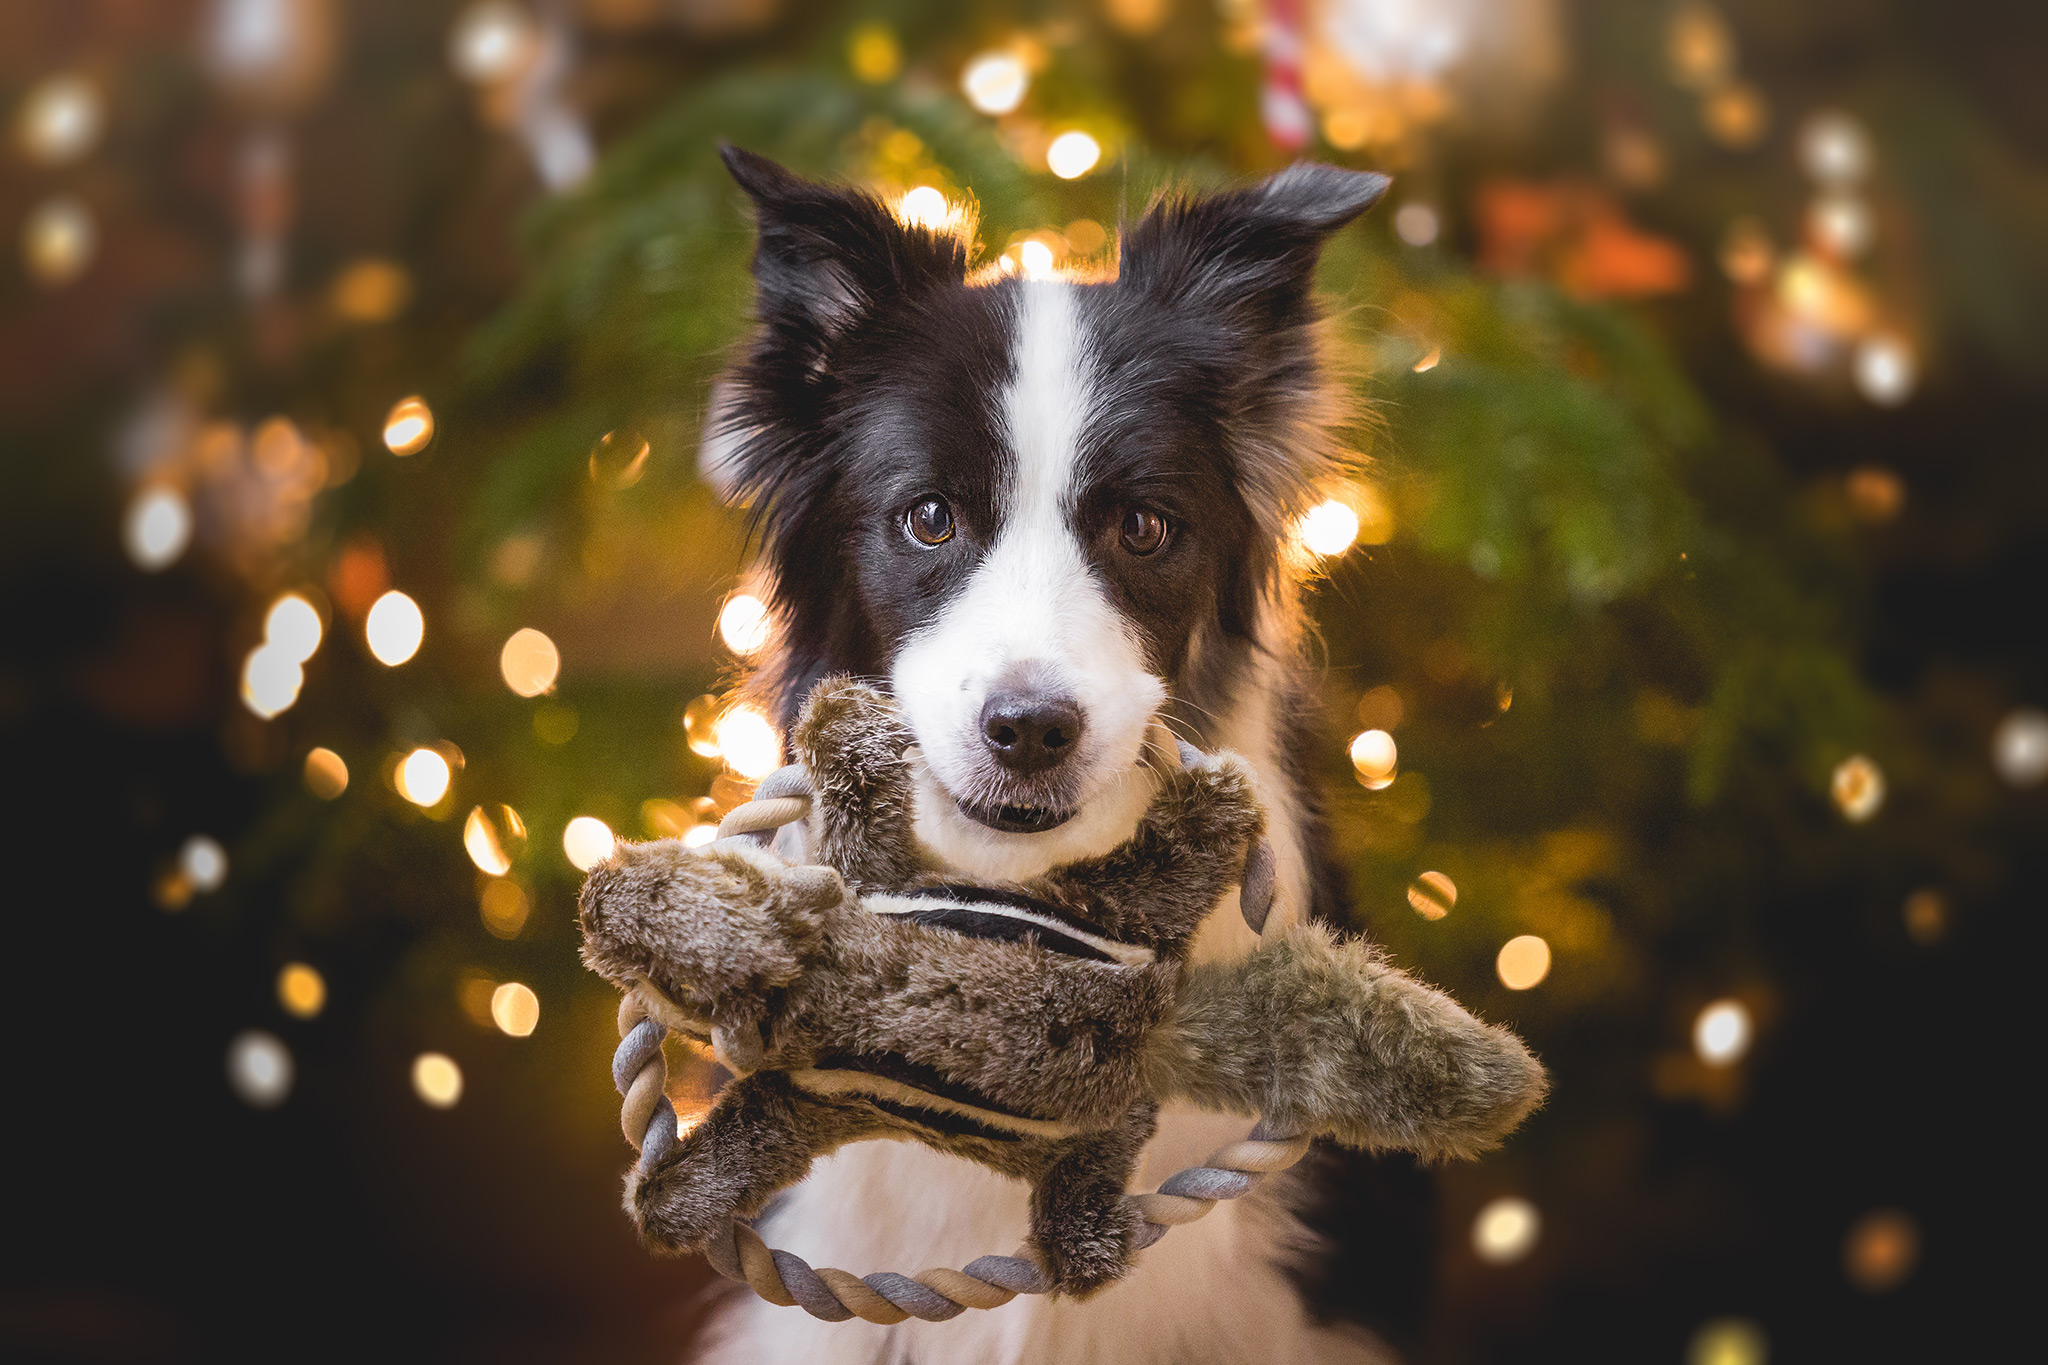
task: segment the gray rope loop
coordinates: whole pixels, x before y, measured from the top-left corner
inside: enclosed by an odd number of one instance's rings
[[[962,1269],[934,1268],[912,1276],[883,1270],[860,1278],[838,1268],[814,1268],[793,1253],[769,1248],[752,1226],[734,1219],[701,1249],[717,1274],[746,1284],[772,1304],[800,1307],[822,1321],[862,1320],[887,1326],[911,1318],[945,1322],[969,1308],[997,1308],[1020,1294],[1047,1294],[1055,1287],[1051,1276],[1026,1246],[1011,1256],[984,1255]],[[1296,1165],[1309,1149],[1309,1136],[1279,1131],[1262,1119],[1247,1137],[1213,1152],[1204,1164],[1175,1173],[1154,1192],[1125,1196],[1141,1219],[1131,1244],[1134,1252],[1151,1246],[1171,1228],[1203,1217],[1220,1201],[1244,1198],[1269,1175]],[[640,1150],[639,1170],[649,1172],[673,1154],[679,1142],[679,1118],[665,1093],[666,1069],[661,1049],[668,1029],[650,1017],[637,994],[623,999],[618,1021],[622,1040],[612,1060],[613,1081],[624,1098],[621,1120],[627,1140]],[[762,836],[809,813],[813,787],[801,767],[793,765],[771,774],[757,790],[757,798],[731,811],[720,825],[719,837]],[[1202,755],[1190,749],[1181,755],[1190,765]]]

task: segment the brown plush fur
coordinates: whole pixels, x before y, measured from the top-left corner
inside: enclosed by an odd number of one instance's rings
[[[754,1215],[774,1192],[802,1178],[814,1157],[861,1138],[909,1137],[1032,1183],[1032,1242],[1062,1292],[1088,1293],[1124,1273],[1137,1223],[1122,1199],[1162,1098],[1181,1097],[1366,1147],[1401,1147],[1430,1156],[1466,1155],[1497,1142],[1542,1097],[1542,1071],[1518,1041],[1388,966],[1369,950],[1305,928],[1266,944],[1241,963],[1185,970],[1182,957],[1195,930],[1239,876],[1264,827],[1251,776],[1228,754],[1162,773],[1157,797],[1130,842],[1021,887],[981,888],[1021,895],[1109,940],[1153,950],[1149,963],[1094,961],[1034,940],[976,936],[867,908],[863,899],[962,884],[926,868],[913,836],[907,732],[887,697],[842,678],[815,688],[791,737],[817,791],[810,835],[823,866],[793,867],[741,840],[693,851],[674,841],[624,845],[590,876],[581,900],[586,962],[622,989],[642,991],[663,1020],[719,1042],[744,1070],[656,1169],[629,1177],[627,1204],[648,1243],[667,1249],[697,1248],[729,1218]]]

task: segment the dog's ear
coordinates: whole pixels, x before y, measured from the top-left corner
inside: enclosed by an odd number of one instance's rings
[[[1119,282],[1146,290],[1162,298],[1217,307],[1282,327],[1301,321],[1316,263],[1326,238],[1380,201],[1392,181],[1384,175],[1300,162],[1258,184],[1198,198],[1171,197],[1156,203],[1138,224],[1124,233],[1120,249]]]
[[[759,233],[754,268],[759,293],[758,310],[762,321],[784,332],[784,342],[800,341],[806,333],[814,344],[824,344],[880,303],[937,284],[961,282],[966,275],[967,250],[959,234],[901,223],[885,202],[865,191],[805,180],[765,157],[727,144],[720,148],[723,163],[755,205]]]

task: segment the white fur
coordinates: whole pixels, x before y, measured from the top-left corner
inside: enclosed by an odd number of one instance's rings
[[[970,579],[934,620],[905,640],[892,669],[892,685],[924,755],[917,832],[928,848],[964,871],[1011,880],[1028,879],[1060,864],[1106,852],[1126,838],[1154,794],[1149,772],[1139,762],[1152,717],[1165,697],[1165,684],[1147,669],[1142,644],[1095,579],[1070,524],[1077,456],[1095,401],[1090,362],[1069,283],[1053,281],[1021,284],[1012,378],[1001,407],[1015,468],[1001,531]],[[1023,666],[1069,690],[1083,713],[1083,734],[1075,757],[1079,810],[1064,825],[1038,835],[996,832],[967,818],[949,796],[979,802],[1002,800],[979,727],[990,684]]]

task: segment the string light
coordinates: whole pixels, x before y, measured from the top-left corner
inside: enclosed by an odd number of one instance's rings
[[[416,1095],[430,1107],[445,1109],[453,1107],[460,1099],[463,1089],[463,1077],[460,1069],[453,1059],[439,1052],[424,1052],[415,1058],[411,1071],[411,1080]]]
[[[424,631],[423,614],[415,601],[403,592],[393,589],[382,594],[372,605],[365,619],[365,640],[372,654],[379,662],[391,667],[402,665],[415,655],[422,644]]]
[[[105,104],[96,85],[75,73],[62,73],[45,78],[29,91],[23,102],[16,126],[17,145],[32,160],[49,167],[75,162],[88,154],[99,141],[105,122]]]
[[[1937,942],[1946,934],[1950,912],[1947,899],[1938,889],[1921,887],[1906,898],[1902,910],[1902,917],[1908,934],[1921,945],[1931,945]]]
[[[879,85],[894,79],[901,69],[902,53],[900,44],[892,30],[883,24],[869,23],[856,27],[849,36],[847,50],[849,66],[856,78],[865,83]]]
[[[179,870],[193,891],[203,894],[217,890],[224,884],[228,871],[228,858],[225,850],[217,840],[203,834],[190,836],[181,847],[178,860]]]
[[[611,856],[616,845],[616,839],[611,829],[600,819],[590,816],[577,816],[570,820],[565,828],[562,841],[565,853],[571,863],[580,871],[588,873]]]
[[[1829,188],[1845,188],[1858,184],[1869,174],[1874,158],[1871,140],[1859,122],[1842,111],[1827,110],[1815,113],[1802,123],[1797,136],[1798,154],[1803,168],[1814,181]]]
[[[765,715],[753,706],[741,704],[727,709],[717,720],[714,730],[719,750],[726,764],[743,777],[757,781],[776,769],[781,764],[782,750],[780,737]]]
[[[125,550],[133,563],[146,572],[160,571],[176,561],[188,546],[193,531],[193,518],[188,502],[178,489],[157,485],[140,489],[129,503],[123,522],[123,541]]]
[[[1429,870],[1420,874],[1407,890],[1407,900],[1416,913],[1427,920],[1433,921],[1443,919],[1456,904],[1458,896],[1457,888],[1450,877],[1439,871]]]
[[[632,487],[644,477],[651,454],[651,443],[637,434],[629,431],[614,430],[605,433],[594,443],[588,459],[589,475],[593,483],[621,490]]]
[[[702,757],[716,759],[722,755],[716,728],[723,707],[717,697],[707,694],[695,698],[685,709],[683,722],[687,744],[691,751]]]
[[[1428,246],[1436,241],[1440,232],[1440,218],[1434,207],[1421,202],[1411,202],[1402,205],[1394,215],[1394,229],[1400,240],[1413,247]]]
[[[1865,822],[1874,816],[1882,806],[1886,793],[1886,783],[1883,773],[1871,759],[1859,754],[1843,760],[1833,771],[1830,786],[1831,797],[1843,816],[1853,823]]]
[[[395,403],[386,415],[382,432],[383,443],[394,455],[409,456],[426,447],[433,438],[435,427],[433,414],[424,400],[416,395],[404,398]]]
[[[396,788],[405,799],[422,808],[429,808],[437,804],[448,792],[453,777],[447,758],[435,749],[423,746],[414,749],[399,763],[395,776]]]
[[[1913,392],[1918,378],[1917,363],[1910,347],[1901,337],[1886,333],[1875,333],[1858,342],[1852,361],[1852,376],[1857,389],[1869,401],[1880,406],[1895,407],[1905,402]]]
[[[1296,528],[1297,541],[1310,553],[1325,558],[1343,554],[1357,540],[1361,525],[1358,513],[1346,502],[1332,498],[1322,502],[1301,517]]]
[[[461,12],[450,31],[448,56],[452,68],[463,79],[477,85],[496,86],[511,81],[528,69],[539,48],[539,31],[530,13],[522,6],[502,0],[482,0]]]
[[[982,53],[970,60],[962,72],[962,90],[971,105],[979,112],[990,115],[1009,114],[1020,105],[1029,87],[1029,74],[1022,60],[1014,54],[1001,52]]]
[[[322,640],[323,624],[318,610],[303,596],[297,593],[287,593],[275,601],[265,618],[265,643],[278,647],[295,662],[302,663],[312,657]]]
[[[1369,790],[1381,790],[1392,782],[1398,761],[1398,750],[1392,735],[1382,729],[1368,729],[1354,737],[1349,746],[1349,756],[1359,781]]]
[[[1910,1277],[1919,1259],[1920,1237],[1917,1225],[1910,1215],[1896,1209],[1879,1209],[1862,1216],[1848,1230],[1843,1243],[1843,1270],[1850,1283],[1864,1293],[1879,1294],[1895,1289]]]
[[[694,825],[682,835],[682,841],[686,848],[701,848],[716,840],[719,828],[716,823],[707,822]]]
[[[324,979],[317,969],[303,962],[287,963],[280,971],[275,986],[281,1008],[295,1017],[303,1019],[316,1017],[323,1009],[327,994]]]
[[[537,1026],[540,1011],[537,996],[529,987],[517,982],[506,982],[496,987],[490,999],[490,1015],[497,1027],[508,1036],[524,1038],[531,1035]]]
[[[464,846],[473,862],[480,870],[493,877],[503,877],[523,850],[527,839],[526,829],[517,811],[508,805],[501,804],[493,807],[475,806],[466,819],[464,829]]]
[[[1539,984],[1548,976],[1552,963],[1552,952],[1546,940],[1537,935],[1522,935],[1511,939],[1499,950],[1496,962],[1497,975],[1504,985],[1511,990],[1528,990]]]
[[[252,713],[265,720],[272,719],[294,705],[302,688],[304,677],[301,663],[292,657],[289,650],[275,643],[267,642],[251,651],[247,657],[241,679],[240,694],[243,703]]]
[[[1752,1039],[1753,1027],[1749,1011],[1741,1002],[1733,999],[1724,999],[1713,1002],[1701,1010],[1695,1021],[1692,1036],[1695,1051],[1701,1062],[1714,1067],[1726,1067],[1738,1062],[1747,1052]]]
[[[1875,237],[1875,226],[1869,207],[1860,199],[1850,194],[1830,193],[1815,199],[1809,206],[1806,219],[1807,231],[1818,246],[1841,259],[1855,259],[1868,250]]]
[[[521,886],[507,878],[497,878],[485,885],[479,897],[480,916],[487,931],[499,939],[511,940],[519,935],[530,914],[530,900]]]
[[[62,195],[45,201],[32,211],[23,226],[22,249],[28,272],[38,283],[51,288],[64,286],[80,276],[91,262],[98,243],[98,229],[90,211],[80,200]]]
[[[349,772],[345,762],[337,752],[324,747],[316,747],[307,753],[303,767],[303,778],[308,790],[319,799],[331,801],[338,798],[346,791],[349,781]]]
[[[1765,1365],[1768,1358],[1768,1340],[1760,1327],[1749,1319],[1723,1318],[1707,1321],[1696,1331],[1688,1343],[1686,1365]]]
[[[1094,137],[1083,131],[1073,130],[1061,134],[1054,138],[1047,149],[1047,167],[1058,178],[1072,180],[1085,175],[1097,165],[1102,154],[1100,145]]]
[[[1905,501],[1905,486],[1897,474],[1881,467],[1865,466],[1851,471],[1845,478],[1845,491],[1851,512],[1860,520],[1871,525],[1885,524],[1897,516]]]
[[[772,620],[768,609],[760,599],[748,593],[740,592],[729,597],[720,610],[717,624],[719,633],[726,646],[743,657],[750,657],[766,646],[772,636]]]
[[[246,1103],[256,1108],[274,1108],[287,1098],[293,1085],[295,1068],[291,1054],[283,1042],[273,1034],[260,1030],[248,1030],[238,1034],[231,1040],[227,1057],[227,1073],[231,1088]]]
[[[1474,1220],[1471,1237],[1474,1251],[1483,1261],[1498,1265],[1510,1264],[1526,1257],[1534,1248],[1540,1237],[1541,1217],[1536,1207],[1526,1199],[1514,1196],[1504,1196],[1491,1201],[1481,1208]]]
[[[2033,787],[2048,777],[2048,714],[2034,707],[2022,707],[2010,712],[2001,722],[1993,735],[1992,754],[1994,766],[2004,780],[2016,788]]]
[[[559,673],[560,657],[556,644],[545,634],[534,628],[521,628],[508,638],[501,650],[499,663],[501,675],[509,689],[521,697],[532,698],[552,692]]]
[[[387,322],[398,316],[410,300],[412,289],[411,279],[402,266],[384,259],[366,258],[351,263],[336,277],[329,294],[335,313],[346,321],[366,325]]]
[[[1026,279],[1048,279],[1054,274],[1055,257],[1051,247],[1043,241],[1033,238],[1019,244],[1017,250],[1020,271]]]
[[[951,220],[952,210],[944,194],[932,186],[919,186],[906,193],[898,203],[897,216],[902,223],[937,231],[946,228]]]

